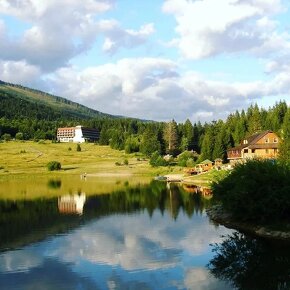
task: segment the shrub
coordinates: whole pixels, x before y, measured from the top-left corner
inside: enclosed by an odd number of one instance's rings
[[[68,147],[68,151],[71,151],[73,149],[70,147]]]
[[[3,134],[1,138],[5,141],[10,141],[12,137],[11,136],[9,133],[4,133],[6,134]]]
[[[18,140],[23,140],[24,137],[22,132],[18,132],[17,134],[16,132],[15,139]]]
[[[115,162],[116,167],[117,166],[121,166],[121,163],[119,162]]]
[[[129,165],[129,163],[128,159],[124,159],[124,163],[123,161],[124,165]]]
[[[237,165],[229,175],[219,182],[214,182],[212,185],[214,200],[221,202],[224,208],[233,214],[234,217],[243,220],[248,220],[260,222],[272,222],[290,218],[290,200],[289,196],[290,188],[290,167],[284,164],[278,164],[268,160],[251,160],[244,164]]]
[[[50,161],[47,165],[48,170],[51,171],[60,170],[61,168],[61,163],[57,161]]]
[[[80,152],[81,151],[81,147],[80,144],[77,144],[76,151]]]
[[[157,151],[153,153],[149,161],[150,165],[154,167],[163,166],[167,166],[168,164],[168,162],[161,156],[160,155],[158,151]]]
[[[190,167],[193,166],[194,162],[197,158],[195,153],[191,151],[184,151],[178,156],[177,161],[178,165],[181,166],[185,167],[186,166]]]

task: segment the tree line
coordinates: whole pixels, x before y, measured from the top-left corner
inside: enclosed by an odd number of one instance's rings
[[[256,104],[251,106],[245,111],[237,111],[229,115],[226,120],[220,120],[202,124],[199,122],[193,123],[188,119],[183,123],[178,123],[174,120],[167,122],[157,122],[128,118],[93,118],[85,119],[63,113],[56,112],[46,107],[38,107],[41,105],[29,106],[26,103],[23,107],[14,105],[6,99],[6,107],[1,107],[0,112],[0,136],[6,140],[13,138],[27,140],[33,140],[48,139],[54,141],[56,140],[56,132],[58,127],[63,127],[80,125],[92,128],[97,128],[100,132],[100,138],[98,143],[102,145],[110,145],[113,149],[124,150],[128,153],[139,152],[149,157],[157,151],[160,155],[170,154],[175,156],[185,151],[193,151],[198,154],[200,160],[208,159],[212,160],[219,158],[226,160],[226,150],[234,146],[239,145],[242,139],[255,133],[265,130],[271,130],[275,132],[284,140],[285,148],[281,148],[285,155],[289,155],[290,113],[286,101],[281,101],[268,109],[261,108]],[[13,114],[8,112],[12,110]]]

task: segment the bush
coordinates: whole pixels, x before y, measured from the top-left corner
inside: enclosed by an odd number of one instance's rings
[[[214,200],[222,203],[223,207],[237,218],[245,221],[272,222],[290,219],[290,167],[284,164],[278,164],[268,160],[251,160],[244,164],[237,165],[229,175],[219,182],[214,182],[212,185]]]
[[[57,161],[50,161],[47,165],[48,170],[51,171],[60,170],[61,168],[61,163]]]
[[[153,153],[149,161],[149,164],[153,167],[163,166],[167,166],[168,164],[168,162],[161,156],[160,155],[158,151],[157,151]]]
[[[186,167],[184,166],[190,167],[194,166],[194,162],[197,158],[196,153],[195,153],[191,151],[184,151],[178,156],[177,161],[178,165],[181,166]]]
[[[4,133],[6,134],[3,134],[1,138],[5,141],[10,141],[12,138],[10,134],[8,133]]]
[[[124,163],[123,161],[124,165],[129,165],[129,163],[128,159],[124,159]]]
[[[15,139],[18,140],[23,140],[24,138],[24,136],[22,132],[18,132],[17,134],[16,132]]]
[[[81,147],[80,144],[77,144],[76,151],[80,152],[81,151]]]

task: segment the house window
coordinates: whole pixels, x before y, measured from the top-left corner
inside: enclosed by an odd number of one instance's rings
[[[243,140],[243,144],[248,144],[248,142],[245,138],[245,140]]]
[[[278,138],[275,137],[273,140],[274,143],[278,143]]]
[[[244,153],[248,153],[248,149],[244,149]]]
[[[269,138],[265,138],[265,143],[269,143]]]
[[[255,153],[255,149],[252,149],[252,153]]]

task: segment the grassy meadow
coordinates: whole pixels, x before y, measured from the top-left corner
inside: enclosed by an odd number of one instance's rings
[[[149,165],[148,160],[139,160],[138,156],[131,154],[125,154],[124,151],[113,150],[108,146],[101,146],[90,143],[81,144],[81,152],[76,151],[77,144],[69,143],[52,143],[49,141],[40,142],[26,141],[10,141],[0,143],[0,179],[20,176],[43,175],[85,174],[92,176],[118,176],[141,175],[154,176],[154,175],[168,172],[168,169],[160,169],[153,168]],[[62,170],[58,171],[49,172],[47,168],[47,163],[54,160],[61,162]],[[124,165],[124,160],[128,160],[128,165]]]

